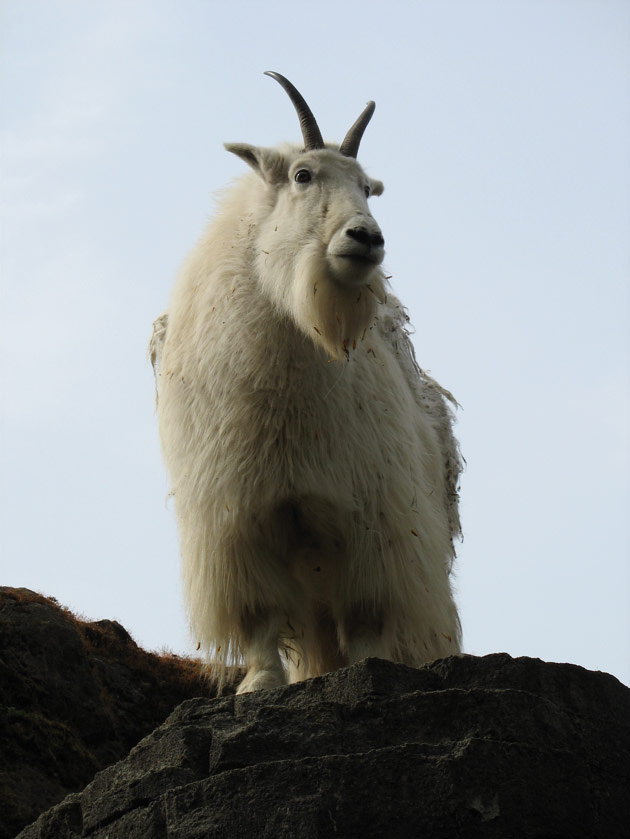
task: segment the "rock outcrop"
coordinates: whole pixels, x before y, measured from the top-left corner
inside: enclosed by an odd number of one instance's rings
[[[211,687],[202,679],[200,662],[169,655],[155,655],[141,650],[122,626],[114,621],[88,622],[78,619],[55,601],[25,589],[0,588],[0,811],[0,839],[12,839],[21,828],[71,792],[82,790],[93,778],[96,772],[126,756],[133,745],[163,722],[172,710],[186,698],[213,695]]]
[[[19,839],[224,839],[248,837],[323,839],[330,837],[398,837],[532,839],[627,836],[630,824],[628,773],[630,766],[630,692],[613,677],[576,667],[499,654],[478,658],[468,656],[440,660],[419,670],[372,659],[317,679],[256,694],[187,700],[121,761],[98,773],[81,793],[71,795],[21,832]]]

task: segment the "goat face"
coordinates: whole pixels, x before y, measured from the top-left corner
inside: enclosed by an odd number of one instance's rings
[[[294,160],[287,175],[292,184],[292,199],[297,212],[315,220],[319,229],[314,234],[320,238],[325,257],[326,267],[333,281],[353,286],[364,285],[369,282],[384,257],[384,240],[379,227],[369,210],[367,200],[370,195],[382,193],[382,184],[368,178],[355,160],[343,157],[336,152],[311,152]]]
[[[384,238],[368,207],[368,197],[382,194],[384,184],[368,177],[357,162],[332,150],[284,153],[271,149],[259,149],[243,144],[226,144],[226,148],[246,160],[275,193],[267,198],[274,208],[266,213],[266,225],[263,219],[257,220],[262,233],[260,245],[289,254],[296,254],[303,245],[317,241],[328,272],[334,281],[357,286],[368,282],[384,258]]]
[[[304,151],[300,149],[263,149],[244,144],[226,144],[226,148],[246,161],[260,177],[258,201],[252,196],[252,208],[257,207],[250,226],[251,248],[259,281],[278,308],[288,311],[303,330],[334,357],[342,358],[372,320],[375,299],[384,297],[384,283],[381,265],[384,255],[383,235],[368,206],[368,198],[383,193],[383,183],[369,178],[354,158],[346,157],[333,148]]]

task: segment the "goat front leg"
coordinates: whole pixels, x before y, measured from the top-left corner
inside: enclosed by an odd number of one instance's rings
[[[286,675],[281,663],[278,647],[278,638],[280,626],[280,621],[276,616],[258,613],[250,616],[244,621],[246,642],[245,661],[247,672],[236,693],[242,694],[259,690],[269,689],[284,685],[287,681]]]

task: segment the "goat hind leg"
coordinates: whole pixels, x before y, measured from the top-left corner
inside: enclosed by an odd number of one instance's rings
[[[291,683],[318,676],[334,671],[345,665],[346,660],[339,648],[336,624],[329,610],[325,606],[313,607],[304,635],[299,644],[292,642],[298,649],[298,653],[289,659],[288,674]]]
[[[340,647],[350,665],[369,657],[374,657],[392,660],[392,644],[391,633],[381,611],[376,608],[372,609],[362,606],[347,610],[339,624],[339,635]]]

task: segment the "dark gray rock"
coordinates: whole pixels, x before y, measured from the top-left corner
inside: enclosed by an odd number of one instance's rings
[[[431,837],[518,837],[544,839],[627,836],[630,825],[630,691],[611,676],[579,668],[498,654],[482,658],[466,657],[444,659],[418,670],[374,659],[304,683],[244,696],[187,700],[120,762],[99,773],[81,794],[70,796],[21,833],[19,839],[202,839],[240,837]]]
[[[169,655],[156,655],[140,649],[122,626],[114,621],[83,622],[54,600],[28,590],[2,587],[0,591],[0,814],[0,839],[10,839],[44,810],[87,786],[97,771],[123,758],[136,743],[162,723],[173,709],[188,697],[215,694],[210,685],[203,679],[200,662]]]

